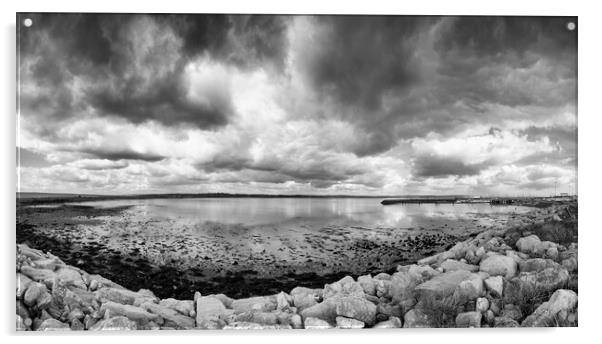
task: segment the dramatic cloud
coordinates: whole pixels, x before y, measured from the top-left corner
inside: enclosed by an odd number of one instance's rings
[[[19,19],[32,18],[32,28],[19,27],[20,188],[29,191],[121,193],[144,192],[220,192],[370,194],[550,194],[557,187],[562,193],[575,188],[577,164],[577,33],[567,29],[568,17],[306,16],[231,15],[19,14]]]

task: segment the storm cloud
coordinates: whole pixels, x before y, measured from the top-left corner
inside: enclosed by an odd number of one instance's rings
[[[577,149],[577,30],[568,30],[567,23],[578,21],[572,17],[316,16],[190,14],[87,14],[18,13],[18,22],[31,17],[34,26],[18,29],[21,189],[31,191],[123,193],[140,192],[227,192],[384,194],[433,193],[513,194],[521,192],[550,193],[556,184],[568,190],[576,185]]]

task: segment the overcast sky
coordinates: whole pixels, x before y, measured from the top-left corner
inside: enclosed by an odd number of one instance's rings
[[[34,20],[31,28],[19,27],[20,115],[19,119],[20,191],[92,193],[207,192],[325,194],[516,194],[547,195],[555,192],[575,192],[577,168],[577,33],[566,28],[572,18],[302,16],[138,15],[20,15]]]

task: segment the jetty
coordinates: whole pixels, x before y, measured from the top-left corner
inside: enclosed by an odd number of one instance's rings
[[[386,199],[380,202],[382,205],[401,204],[411,204],[434,203],[454,203],[458,202],[459,198],[455,197],[424,197],[422,198],[412,198],[390,199]]]

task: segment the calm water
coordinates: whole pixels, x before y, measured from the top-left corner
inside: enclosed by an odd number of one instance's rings
[[[516,206],[491,206],[487,204],[402,204],[382,206],[379,198],[199,198],[191,199],[120,200],[76,203],[82,205],[89,205],[99,207],[111,207],[132,205],[139,216],[158,219],[172,219],[188,223],[201,222],[213,222],[227,224],[262,225],[274,225],[299,221],[313,223],[362,226],[372,228],[379,227],[402,228],[422,226],[436,220],[446,222],[483,217],[479,215],[498,215],[519,214],[531,210],[531,208]]]

